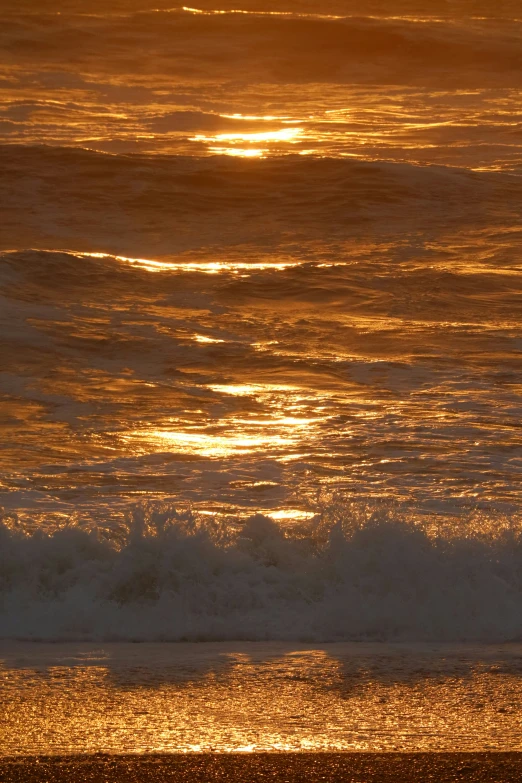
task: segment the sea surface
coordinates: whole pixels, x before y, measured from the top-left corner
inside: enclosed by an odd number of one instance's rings
[[[164,1],[3,0],[0,31],[0,505],[0,638],[48,641],[217,641],[499,643],[522,640],[522,13],[519,2],[461,1],[246,0],[198,2],[198,8],[171,7]]]

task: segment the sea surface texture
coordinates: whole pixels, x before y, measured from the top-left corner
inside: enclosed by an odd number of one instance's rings
[[[199,0],[197,9],[141,0],[3,0],[0,33],[0,365],[1,413],[0,638],[55,640],[378,640],[499,642],[522,639],[522,211],[522,11],[519,2],[379,0]]]

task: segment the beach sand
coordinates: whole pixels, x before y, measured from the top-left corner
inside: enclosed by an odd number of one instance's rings
[[[77,781],[98,783],[112,781],[119,783],[138,782],[190,781],[194,783],[220,781],[236,781],[243,783],[253,783],[259,781],[277,781],[282,783],[351,781],[359,783],[386,783],[393,781],[401,782],[486,781],[490,783],[502,783],[522,780],[522,753],[391,753],[377,754],[355,753],[339,753],[225,754],[188,754],[129,756],[94,755],[88,756],[11,758],[0,761],[0,782],[5,783],[19,783]]]

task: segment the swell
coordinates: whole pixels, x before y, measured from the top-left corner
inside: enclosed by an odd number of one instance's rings
[[[38,63],[45,68],[71,66],[92,72],[108,71],[151,75],[155,73],[194,79],[263,82],[354,82],[409,83],[430,78],[457,86],[474,83],[507,82],[519,82],[522,64],[520,23],[508,19],[455,21],[447,20],[362,17],[325,18],[294,15],[226,13],[217,14],[195,13],[180,9],[167,12],[146,12],[124,15],[9,15],[4,22],[0,36],[5,59],[19,63]]]
[[[490,0],[452,0],[451,4],[442,3],[438,0],[395,0],[393,10],[395,16],[431,17],[501,17],[512,18],[518,15],[520,8],[518,0],[499,0],[493,7]],[[232,10],[239,8],[251,12],[257,11],[317,14],[317,0],[199,0],[193,4],[199,9],[210,11],[217,9]],[[3,6],[7,12],[36,12],[87,13],[85,12],[107,14],[107,4],[102,0],[24,0],[5,0]],[[131,13],[137,10],[171,10],[177,5],[171,0],[113,0],[110,13]],[[344,16],[355,15],[361,12],[361,0],[325,0],[321,5],[321,13],[326,14]],[[364,11],[370,16],[390,16],[390,5],[388,0],[364,0]]]
[[[341,518],[334,513],[291,536],[266,517],[256,515],[238,530],[166,510],[136,514],[130,527],[114,542],[70,526],[51,535],[36,532],[29,536],[0,526],[0,623],[2,638],[57,640],[61,639],[146,640],[253,640],[274,639],[328,641],[348,640],[479,641],[492,642],[520,639],[522,628],[522,544],[519,534],[508,528],[497,539],[477,536],[433,539],[412,524],[374,513],[362,524],[346,510]]]
[[[327,159],[312,159],[301,156],[248,161],[219,157],[202,159],[166,156],[108,155],[74,149],[43,147],[25,148],[17,145],[0,147],[0,171],[4,192],[4,209],[0,235],[0,248],[22,247],[61,248],[112,252],[149,258],[157,254],[218,245],[223,248],[247,243],[265,247],[311,238],[332,240],[371,230],[380,234],[427,230],[448,231],[452,227],[479,226],[497,221],[504,225],[517,221],[522,193],[521,179],[515,176],[474,172],[437,166],[423,167],[404,164]]]

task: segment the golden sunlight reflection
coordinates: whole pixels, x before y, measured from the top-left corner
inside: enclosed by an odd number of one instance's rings
[[[295,122],[291,119],[289,117],[276,115],[264,115],[248,114],[234,113],[232,114],[220,114],[221,117],[230,119],[248,121],[277,121],[285,123],[286,122]]]
[[[247,149],[232,147],[231,148],[223,147],[210,146],[208,150],[214,154],[236,157],[255,158],[262,158],[266,156],[269,150],[265,149],[251,148]]]
[[[270,145],[295,144],[303,133],[303,129],[299,127],[290,127],[277,130],[235,133],[219,133],[211,135],[198,134],[191,138],[191,141],[207,144],[210,151],[215,153],[243,157],[264,157],[269,151],[269,147],[260,147],[252,145],[266,144]]]
[[[299,89],[283,80],[249,87],[234,81],[213,95],[213,87],[204,88],[200,106],[196,100],[191,117],[185,117],[187,105],[178,99],[167,77],[156,86],[153,76],[143,78],[143,99],[127,101],[125,88],[117,98],[113,92],[116,83],[130,88],[127,78],[110,76],[111,91],[101,91],[102,83],[88,92],[77,86],[47,85],[44,91],[26,70],[8,67],[6,85],[0,88],[0,103],[14,114],[0,128],[3,143],[79,147],[112,156],[131,152],[191,156],[221,155],[251,158],[299,154],[335,158],[355,158],[368,161],[390,161],[463,167],[479,171],[520,170],[522,159],[517,129],[520,125],[520,86],[499,84],[447,89],[443,84],[430,86],[373,84],[347,84],[340,81],[301,84]],[[241,13],[237,10],[205,10],[186,7],[186,13],[207,15]],[[12,77],[17,85],[17,101],[8,83]],[[260,54],[261,61],[271,59],[269,50]],[[221,61],[217,57],[216,76],[218,84]]]
[[[301,128],[289,128],[276,131],[245,133],[227,133],[217,134],[213,136],[199,135],[195,136],[193,140],[200,141],[209,141],[249,143],[253,143],[277,141],[290,141],[294,139],[303,132]]]
[[[208,387],[215,391],[236,396],[247,396],[282,391],[296,391],[301,387],[285,384],[277,384],[265,383],[263,384],[212,384]]]
[[[269,434],[262,433],[258,434],[232,433],[215,434],[204,432],[186,431],[153,430],[149,431],[136,431],[135,436],[155,443],[158,450],[163,451],[168,450],[210,458],[217,458],[250,453],[267,449],[284,449],[292,445],[294,439],[291,435]]]
[[[217,344],[226,342],[223,339],[213,338],[204,335],[196,334],[193,339],[197,342],[205,344]]]
[[[307,448],[319,438],[321,429],[331,417],[331,413],[324,405],[325,395],[288,384],[262,383],[230,383],[226,384],[207,384],[206,389],[226,397],[250,398],[250,402],[242,401],[237,403],[239,411],[225,413],[220,417],[209,418],[205,416],[168,419],[136,429],[122,436],[129,446],[140,453],[169,452],[216,459],[239,455],[262,453],[283,462],[294,458],[303,451],[303,444]],[[214,341],[203,338],[203,343]]]
[[[522,750],[519,715],[522,708],[519,671],[520,645],[463,648],[456,645],[325,644],[318,647],[303,644],[233,643],[166,645],[161,644],[76,646],[19,644],[5,651],[0,662],[0,676],[3,682],[2,749],[6,755],[122,753],[158,753],[286,751],[432,751]]]
[[[277,521],[282,521],[289,522],[293,521],[298,522],[311,519],[315,516],[315,512],[307,511],[299,509],[292,509],[286,508],[274,511],[270,510],[264,512],[266,515]]]
[[[202,9],[182,6],[182,10],[188,13],[200,15],[236,15],[259,16],[294,17],[324,19],[341,19],[342,17],[328,14],[310,13],[296,13],[292,11],[270,11],[256,10],[252,11],[240,9]]]
[[[216,274],[227,272],[234,274],[258,270],[284,270],[293,266],[298,266],[303,262],[286,258],[282,260],[252,262],[224,261],[200,261],[192,259],[183,261],[177,261],[165,260],[161,261],[141,258],[135,258],[98,252],[79,252],[68,250],[57,250],[48,252],[61,252],[81,258],[93,258],[115,260],[153,272],[163,272],[167,271],[182,272],[199,272],[207,274]]]
[[[185,422],[172,422],[170,428],[144,428],[125,435],[124,439],[136,444],[141,443],[146,451],[168,451],[210,458],[222,458],[235,455],[262,452],[275,454],[293,448],[298,442],[306,437],[308,442],[314,438],[313,425],[322,422],[321,418],[304,418],[274,415],[270,417],[254,419],[231,416],[204,429],[191,425],[187,426]]]
[[[301,523],[312,519],[317,516],[316,512],[303,509],[283,507],[281,508],[265,508],[261,506],[257,509],[257,512],[278,522],[284,522],[286,527],[292,523]],[[243,486],[268,488],[274,486],[278,487],[278,483],[267,481],[260,481],[256,482],[235,482],[236,485],[242,484]],[[209,516],[217,518],[222,517],[226,518],[228,512],[220,510],[198,509],[198,515]],[[251,513],[247,510],[247,516]]]

